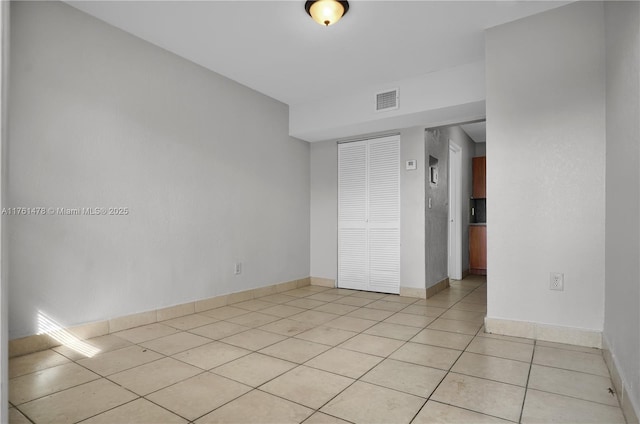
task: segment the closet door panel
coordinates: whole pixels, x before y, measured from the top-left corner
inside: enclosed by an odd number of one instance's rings
[[[339,214],[338,221],[340,224],[351,225],[357,223],[364,224],[367,217],[367,145],[361,142],[345,144],[339,146],[339,166],[338,171],[339,175],[338,186],[338,208]]]
[[[369,215],[368,219],[369,239],[369,290],[390,293],[399,293],[400,281],[400,176],[400,144],[398,138],[388,139],[371,140],[369,145],[368,168],[368,205]]]
[[[339,267],[338,274],[340,287],[359,290],[369,290],[369,280],[367,251],[368,247],[367,232],[367,228],[345,228],[340,231],[339,238]]]
[[[370,260],[369,275],[369,290],[388,293],[399,293],[400,285],[400,233],[398,228],[371,228],[369,231],[369,256]]]
[[[368,239],[366,220],[367,216],[367,144],[362,142],[339,145],[338,154],[338,248],[338,283],[340,287],[353,289],[368,290],[368,259],[367,255]]]
[[[399,228],[400,212],[400,178],[399,165],[400,155],[399,142],[391,141],[376,141],[371,142],[369,149],[369,159],[368,163],[369,219],[369,224],[390,224]]]

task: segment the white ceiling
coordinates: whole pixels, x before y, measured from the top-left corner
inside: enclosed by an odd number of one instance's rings
[[[371,86],[412,78],[432,72],[484,59],[484,29],[563,5],[565,1],[351,1],[349,13],[338,23],[328,28],[318,25],[304,11],[304,1],[264,1],[70,1],[71,5],[154,44],[290,105],[304,103]]]
[[[483,122],[478,122],[460,125],[463,130],[474,142],[478,143],[482,143],[486,142],[486,121],[481,121]]]

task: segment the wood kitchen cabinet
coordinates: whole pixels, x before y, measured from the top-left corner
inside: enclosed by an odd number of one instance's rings
[[[486,156],[481,157],[477,157],[473,158],[472,167],[472,177],[473,181],[472,194],[473,198],[486,198]]]
[[[469,247],[470,273],[478,275],[487,275],[487,240],[486,225],[473,225],[469,227]]]

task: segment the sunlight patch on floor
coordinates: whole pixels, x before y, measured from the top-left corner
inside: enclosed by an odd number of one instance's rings
[[[39,310],[37,317],[38,323],[38,335],[46,334],[47,335],[63,345],[66,346],[87,357],[92,357],[101,351],[97,348],[86,342],[81,340],[65,329],[54,320]]]

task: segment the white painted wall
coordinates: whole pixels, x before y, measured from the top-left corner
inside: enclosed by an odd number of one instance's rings
[[[490,29],[486,34],[487,90],[487,151],[488,263],[488,317],[602,331],[604,310],[605,149],[605,95],[603,6],[601,2],[577,2],[560,8]],[[549,272],[563,272],[565,277],[565,291],[549,291]]]
[[[437,126],[481,119],[485,117],[485,69],[484,62],[480,61],[434,72],[414,78],[372,87],[367,90],[342,93],[338,96],[330,96],[324,99],[290,106],[290,135],[312,142],[324,140],[353,137],[368,133],[383,132],[392,129],[420,126]],[[397,88],[400,94],[399,109],[381,112],[375,112],[375,93]]]
[[[337,280],[337,237],[338,225],[337,221],[338,207],[337,195],[338,157],[337,142],[333,141],[310,143],[310,271],[310,276]]]
[[[607,139],[606,156],[606,269],[604,338],[623,380],[625,387],[624,400],[630,400],[635,406],[636,414],[640,413],[640,213],[640,97],[640,2],[605,2],[606,65],[606,135]]]
[[[6,231],[5,217],[0,217],[0,224],[0,423],[8,423],[8,341],[9,337],[8,324],[8,277]],[[0,125],[0,209],[6,205],[6,157],[7,121],[7,92],[8,62],[7,57],[9,49],[9,22],[10,2],[0,2]]]
[[[65,326],[95,321],[309,276],[309,144],[288,136],[288,110],[287,106],[103,23],[60,2],[21,2],[12,4],[8,202],[13,207],[129,207],[128,216],[19,216],[9,219],[10,277],[10,333],[12,338],[36,333],[36,315],[40,310]],[[234,261],[243,261],[243,274],[233,276]]]
[[[425,221],[424,217],[425,205],[425,156],[424,127],[413,127],[401,131],[401,286],[407,288],[425,289],[426,272],[425,267]],[[417,170],[406,170],[405,163],[411,159],[415,159],[417,164]]]

